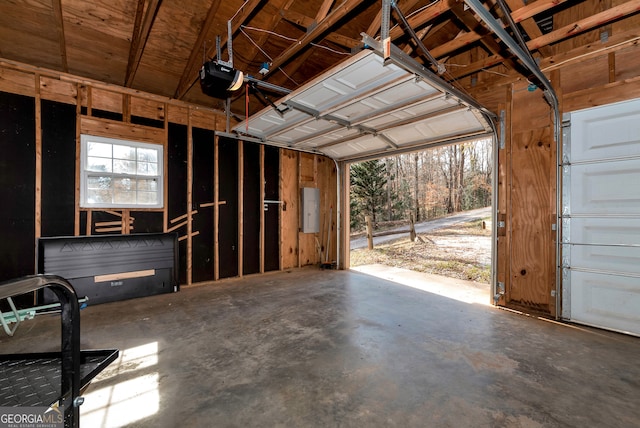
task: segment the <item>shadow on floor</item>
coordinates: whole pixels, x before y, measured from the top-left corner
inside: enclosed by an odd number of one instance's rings
[[[84,348],[120,348],[122,358],[99,375],[86,392],[80,419],[83,427],[276,427],[341,427],[627,427],[640,425],[640,365],[636,364],[640,349],[638,338],[566,327],[495,309],[484,302],[459,300],[421,289],[358,272],[309,268],[183,288],[181,292],[89,307],[82,312],[82,342]],[[57,319],[49,317],[35,320],[10,340],[1,339],[2,352],[33,351],[56,345]]]

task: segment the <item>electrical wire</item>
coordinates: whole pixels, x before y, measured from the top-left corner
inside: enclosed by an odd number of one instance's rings
[[[293,42],[298,42],[298,39],[292,38],[269,30],[248,26],[243,25],[239,28],[255,31],[262,32]],[[351,52],[345,52],[334,49],[327,46],[322,45],[315,43],[310,43],[310,45],[330,51],[337,54],[342,55],[351,56]]]
[[[240,29],[241,33],[245,35],[250,42],[264,55],[271,63],[274,60],[253,40],[244,30],[244,26],[241,26]]]
[[[407,15],[406,18],[409,18],[416,14],[417,14],[425,10],[439,2],[441,0],[433,0],[432,2],[426,5]]]
[[[245,1],[236,12],[229,20],[229,21],[233,21],[233,20],[238,14],[246,5],[249,1],[250,0],[245,0]]]
[[[271,64],[274,60],[251,38],[244,30],[244,26],[240,26],[240,30],[255,47],[268,59]],[[288,79],[292,82],[297,86],[299,86],[299,83],[297,82],[291,77],[286,73],[282,67],[278,67],[278,70],[282,72],[285,76]]]
[[[417,14],[422,12],[427,9],[438,3],[441,0],[433,0],[432,2],[410,13],[411,14],[406,15],[406,19],[408,19]],[[388,30],[390,30],[390,31],[396,28],[400,24],[396,24]]]

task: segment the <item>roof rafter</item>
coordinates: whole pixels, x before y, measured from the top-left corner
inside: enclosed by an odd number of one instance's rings
[[[334,2],[334,0],[324,0],[324,1],[317,13],[315,19],[316,23],[326,18]]]
[[[315,39],[323,34],[330,29],[333,25],[346,16],[358,6],[361,1],[355,0],[347,0],[330,13],[329,13],[326,18],[319,22],[317,26],[312,30],[308,32],[300,39],[295,42],[280,55],[272,61],[272,66],[274,69],[279,67],[291,59],[296,54],[306,47]]]
[[[564,40],[586,31],[603,26],[614,20],[633,14],[640,11],[640,0],[630,0],[625,3],[575,22],[553,31],[547,34],[527,42],[527,46],[531,51],[547,45]],[[496,55],[471,64],[464,68],[452,73],[453,78],[459,78],[499,63],[505,59],[502,56]]]
[[[542,32],[533,18],[528,18],[521,21],[520,20],[520,24],[531,40],[541,36],[542,36]],[[511,11],[518,10],[525,6],[524,0],[505,0]],[[537,50],[544,56],[548,56],[552,54],[551,48],[547,46],[543,46]]]
[[[421,12],[409,17],[407,20],[411,27],[415,29],[419,28],[441,15],[449,11],[455,3],[455,0],[443,0],[439,2]],[[401,27],[398,26],[392,29],[391,29],[389,34],[392,41],[405,34]]]
[[[365,33],[372,37],[376,37],[378,33],[381,29],[382,13],[382,7],[367,29]],[[417,4],[419,0],[407,0],[398,5],[401,9],[405,10],[409,10]]]
[[[131,87],[149,36],[154,21],[163,0],[150,0],[144,15],[144,19],[141,18],[144,10],[145,0],[138,0],[138,3],[130,50],[129,53],[124,85],[126,87]]]
[[[493,54],[499,54],[503,50],[499,43],[494,40],[491,32],[476,19],[473,14],[468,11],[463,10],[462,4],[457,4],[450,9],[458,19],[469,31],[469,32],[478,34],[480,43],[485,46],[487,50]],[[507,59],[511,68],[515,68],[518,67],[516,62],[510,59]]]
[[[174,93],[174,98],[179,99],[184,95],[193,84],[192,76],[193,76],[195,70],[200,67],[198,60],[207,35],[213,23],[222,0],[214,0],[209,8],[207,15],[198,34],[197,40],[193,46],[192,50],[177,87]]]
[[[283,19],[295,25],[303,27],[309,31],[312,27],[316,25],[317,19],[312,18],[298,12],[290,11],[282,11],[281,14]],[[324,40],[330,41],[346,48],[352,49],[362,44],[361,40],[355,39],[334,32],[327,34],[324,38]]]
[[[68,65],[66,49],[66,41],[64,29],[64,23],[62,11],[61,0],[52,0],[52,5],[57,29],[60,48],[60,53],[62,70],[66,73],[68,72]]]
[[[187,77],[181,80],[175,92],[176,98],[181,99],[186,93],[199,79],[199,72],[200,66],[196,66],[195,60],[190,69],[183,72],[183,76],[187,73]],[[249,0],[238,12],[231,27],[231,34],[233,35],[253,12],[253,11],[262,0]],[[228,40],[228,36],[221,37],[221,47],[227,44]],[[212,48],[208,48],[205,53],[205,57],[210,58],[212,55]],[[214,5],[210,8],[209,13],[210,13]],[[192,49],[192,55],[196,48]],[[219,3],[219,1],[215,0],[214,3]],[[206,34],[202,37],[206,37]],[[199,46],[197,48],[199,51]]]

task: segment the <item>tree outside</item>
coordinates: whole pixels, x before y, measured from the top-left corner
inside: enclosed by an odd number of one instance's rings
[[[351,165],[350,173],[351,189],[351,229],[356,232],[364,228],[366,215],[370,215],[375,226],[385,222],[407,221],[412,213],[417,222],[431,219],[456,212],[489,206],[491,202],[491,182],[493,163],[491,138],[467,143],[435,148],[419,152],[363,162]]]

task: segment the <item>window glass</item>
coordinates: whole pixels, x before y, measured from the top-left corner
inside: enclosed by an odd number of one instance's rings
[[[161,145],[92,136],[83,134],[81,138],[82,161],[81,182],[81,207],[145,208],[163,208],[163,180],[162,175],[163,149]]]

